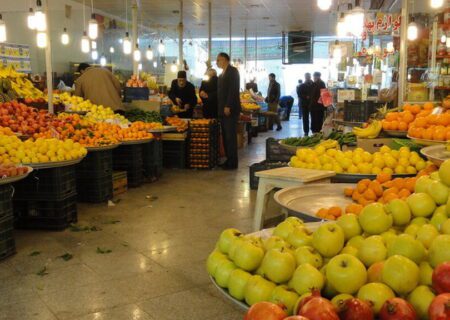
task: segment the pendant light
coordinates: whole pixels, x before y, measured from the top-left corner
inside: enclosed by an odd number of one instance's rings
[[[89,53],[90,49],[90,41],[86,31],[85,30],[81,39],[81,51],[84,53]]]
[[[362,34],[364,30],[364,11],[362,7],[360,6],[360,2],[361,1],[357,0],[355,2],[355,6],[351,12],[350,15],[350,26],[348,23],[347,26],[348,30],[356,37],[361,37]]]
[[[35,12],[34,19],[35,26],[37,31],[46,31],[47,27],[46,16],[44,12],[42,10],[42,5],[41,0],[37,0],[36,5],[37,3],[37,7]]]
[[[2,18],[2,14],[0,14],[0,43],[5,42],[6,42],[7,38],[6,33],[6,25]]]
[[[88,32],[89,38],[93,40],[97,39],[98,35],[98,23],[96,19],[96,17],[94,13],[94,7],[93,0],[91,0],[91,18],[88,23]]]
[[[104,54],[103,53],[100,59],[100,64],[102,67],[106,66],[107,62],[107,60]]]
[[[37,33],[37,44],[38,48],[46,48],[47,46],[47,36],[45,32],[40,31],[38,32]]]
[[[131,54],[132,50],[132,45],[131,41],[129,37],[129,32],[126,32],[125,38],[123,40],[123,50],[124,54],[128,55]]]
[[[35,14],[33,8],[29,8],[29,13],[27,19],[27,25],[30,30],[35,30],[36,28],[35,18]]]
[[[332,0],[317,0],[317,5],[321,11],[326,11],[330,9],[332,4]]]
[[[91,53],[91,57],[93,61],[96,61],[98,58],[98,52],[97,50],[93,50]]]
[[[142,71],[143,67],[142,63],[139,63],[138,66],[138,70],[141,71]]]
[[[430,0],[430,5],[433,9],[437,9],[442,7],[444,4],[444,0]]]
[[[347,36],[348,31],[347,26],[345,19],[345,14],[343,13],[341,13],[340,17],[337,24],[336,31],[337,37],[341,37],[340,38]]]
[[[139,47],[137,43],[136,44],[136,45],[135,49],[133,53],[133,57],[134,61],[139,62],[140,62],[142,57],[141,52],[139,49]]]
[[[153,67],[156,68],[158,67],[158,65],[157,61],[154,61],[153,63]]]
[[[92,50],[96,50],[97,48],[97,42],[95,41],[91,41],[91,48]]]
[[[418,26],[415,22],[415,18],[413,17],[412,16],[411,21],[408,26],[407,33],[407,39],[410,41],[415,41],[418,37]]]
[[[111,54],[115,53],[115,51],[114,47],[111,46],[109,50],[109,51]]]
[[[175,61],[174,60],[170,68],[171,72],[174,73],[178,71],[178,67]]]
[[[146,51],[146,56],[147,60],[151,61],[152,59],[153,61],[154,56],[153,51],[151,46],[149,45],[147,50]]]
[[[163,55],[165,51],[165,46],[163,40],[161,39],[159,44],[158,46],[158,50],[161,56],[162,55]]]
[[[64,45],[68,45],[70,41],[70,40],[69,36],[67,32],[67,28],[65,28],[64,27],[63,32],[61,35],[61,43]]]

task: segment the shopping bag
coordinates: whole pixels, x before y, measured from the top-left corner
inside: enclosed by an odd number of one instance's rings
[[[324,105],[324,107],[328,107],[333,105],[333,97],[331,92],[327,89],[321,89],[319,101],[319,103]]]

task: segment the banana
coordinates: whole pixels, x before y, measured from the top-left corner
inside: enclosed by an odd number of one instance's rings
[[[353,127],[353,132],[357,137],[361,138],[365,138],[372,139],[378,137],[382,129],[382,125],[380,121],[376,120],[374,120],[365,128]]]

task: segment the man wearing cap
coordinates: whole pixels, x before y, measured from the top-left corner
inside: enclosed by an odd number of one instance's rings
[[[194,109],[197,104],[197,98],[194,85],[187,81],[187,76],[185,71],[179,71],[176,79],[172,81],[171,87],[168,95],[174,105],[177,105],[183,111],[177,114],[181,118],[192,118]]]

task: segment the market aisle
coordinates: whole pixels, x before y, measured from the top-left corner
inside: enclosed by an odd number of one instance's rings
[[[0,319],[37,319],[41,320],[60,319],[146,319],[162,320],[169,319],[242,319],[242,312],[223,299],[210,283],[204,267],[206,258],[214,246],[220,232],[226,227],[236,227],[247,233],[251,228],[255,192],[250,192],[248,184],[248,165],[265,159],[265,139],[270,136],[281,137],[298,135],[301,130],[298,119],[292,119],[290,125],[285,121],[283,131],[278,133],[271,132],[259,136],[241,155],[240,171],[234,172],[218,170],[211,171],[165,170],[162,180],[130,191],[121,197],[116,206],[110,208],[103,205],[79,205],[79,225],[90,230],[55,232],[21,231],[16,232],[18,254],[0,264],[0,305],[2,309]],[[74,256],[68,261],[60,257],[67,253]]]

